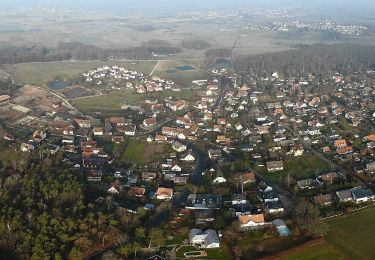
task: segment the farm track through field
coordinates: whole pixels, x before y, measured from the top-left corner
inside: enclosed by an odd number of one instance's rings
[[[155,71],[160,63],[162,61],[159,60],[154,67],[149,76],[152,76]]]

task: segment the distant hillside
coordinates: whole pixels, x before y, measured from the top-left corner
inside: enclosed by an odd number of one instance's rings
[[[252,56],[240,57],[236,59],[234,65],[237,72],[272,73],[276,71],[282,73],[287,76],[296,75],[299,73],[308,72],[316,74],[324,74],[328,72],[337,71],[343,73],[351,73],[357,71],[367,70],[375,64],[375,46],[365,46],[344,44],[336,45],[331,45],[318,44],[314,45],[299,45],[296,49],[275,53],[261,54]]]

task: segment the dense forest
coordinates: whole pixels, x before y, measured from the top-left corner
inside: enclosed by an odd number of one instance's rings
[[[73,59],[80,60],[106,60],[111,58],[137,60],[144,59],[152,59],[153,54],[166,55],[175,54],[181,52],[181,48],[170,45],[168,42],[160,40],[153,40],[144,43],[140,46],[124,48],[113,48],[107,49],[75,42],[67,43],[61,43],[55,48],[50,48],[38,45],[28,46],[12,46],[0,48],[0,64],[10,64],[21,63],[40,62],[57,61]]]
[[[205,63],[207,67],[210,67],[219,59],[225,58],[229,58],[231,55],[231,50],[229,49],[223,48],[219,48],[217,49],[210,49],[206,51],[205,55],[207,59]]]
[[[267,73],[277,72],[282,73],[287,76],[294,76],[306,72],[313,73],[319,75],[329,72],[336,71],[342,73],[352,73],[358,71],[363,71],[372,67],[375,63],[375,47],[371,46],[349,45],[350,44],[331,45],[317,44],[315,45],[299,45],[297,49],[282,52],[262,54],[252,56],[240,57],[235,60],[235,69],[240,72]]]
[[[187,49],[200,50],[204,50],[210,47],[210,44],[208,42],[201,40],[183,40],[181,43],[182,47]]]
[[[114,206],[111,197],[107,196],[102,204],[91,203],[87,201],[87,191],[81,180],[79,172],[73,172],[69,170],[62,170],[58,164],[61,160],[47,158],[42,161],[29,160],[27,166],[17,170],[6,165],[0,163],[0,258],[7,257],[22,259],[80,259],[88,257],[93,253],[114,244],[118,245],[120,255],[126,256],[131,252],[136,252],[145,241],[146,234],[143,228],[134,229],[141,224],[139,215],[128,214],[124,209]],[[146,235],[156,243],[157,239],[162,239],[160,230],[154,228]],[[130,238],[135,232],[144,234],[136,242]]]

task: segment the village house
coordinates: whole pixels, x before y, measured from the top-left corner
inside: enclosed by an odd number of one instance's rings
[[[224,135],[218,135],[216,140],[216,144],[217,143],[224,145],[229,145],[231,141],[230,142],[230,138],[229,138]]]
[[[91,120],[81,119],[75,119],[74,121],[78,127],[83,128],[90,128],[92,127],[92,123]]]
[[[208,151],[208,155],[211,160],[215,160],[221,158],[222,154],[221,150],[217,149],[209,149]]]
[[[266,202],[265,205],[265,212],[268,214],[278,214],[284,212],[284,207],[281,201],[275,201],[273,202]]]
[[[113,194],[119,194],[122,190],[122,185],[120,180],[118,179],[117,179],[110,185],[112,186],[108,189],[108,193],[115,195]]]
[[[268,172],[273,172],[282,171],[284,168],[283,161],[272,161],[265,163],[267,164],[267,168]]]
[[[184,129],[183,128],[167,127],[162,127],[162,134],[168,137],[177,137],[180,133],[184,131]]]
[[[238,217],[238,219],[240,223],[241,228],[258,228],[263,226],[266,225],[265,219],[263,214],[256,214],[254,215],[243,215]]]
[[[156,198],[160,200],[171,200],[173,196],[173,190],[171,188],[167,188],[159,187],[156,192]]]
[[[205,230],[207,231],[203,231],[200,229],[191,229],[189,235],[189,239],[190,243],[192,246],[196,246],[200,248],[218,248],[220,247],[220,243],[219,238],[216,231],[211,229]]]
[[[375,173],[375,162],[370,162],[372,163],[367,163],[366,166],[366,171],[371,174]]]
[[[247,204],[248,204],[248,201],[245,194],[232,194],[231,199],[232,205]]]
[[[254,173],[250,172],[245,172],[247,173],[240,174],[242,173],[236,174],[236,179],[242,180],[240,181],[244,184],[248,184],[255,183],[256,181],[256,177]]]
[[[348,202],[353,201],[353,197],[352,192],[349,188],[348,190],[344,190],[338,191],[336,192],[336,196],[337,196],[340,202]]]
[[[320,183],[332,184],[335,180],[337,180],[339,176],[338,175],[336,172],[329,172],[331,173],[322,174],[317,177],[316,180]]]
[[[32,144],[26,143],[22,143],[20,149],[22,152],[30,152],[34,150],[35,148]]]
[[[106,118],[105,121],[107,122],[113,127],[125,126],[126,125],[125,118],[123,117],[109,117],[111,118]]]
[[[33,141],[36,143],[40,144],[47,136],[46,132],[43,130],[36,130],[35,132],[34,130],[33,137]]]
[[[375,134],[370,134],[372,135],[368,135],[364,137],[363,136],[363,141],[366,142],[371,142],[375,141]]]
[[[63,130],[63,134],[66,135],[74,135],[76,129],[75,128],[72,124],[68,124],[70,125],[65,126]]]
[[[142,172],[142,180],[145,181],[152,181],[156,179],[157,177],[157,173],[153,172]]]
[[[104,135],[104,131],[102,127],[97,127],[93,129],[93,132],[94,136],[102,136]]]
[[[186,153],[181,155],[180,158],[181,161],[191,162],[195,161],[195,157],[193,153],[191,152],[193,151],[190,151]]]
[[[9,95],[1,95],[0,98],[0,104],[8,102],[11,98]]]
[[[87,181],[90,182],[101,182],[103,174],[101,170],[90,170],[87,174]]]
[[[186,109],[188,106],[188,102],[183,100],[179,100],[179,101],[168,103],[167,104],[167,108],[168,106],[171,110],[177,112],[175,111],[180,111]]]
[[[220,167],[214,174],[213,184],[214,182],[215,184],[222,183],[226,183],[227,181],[223,174],[222,170],[221,169]]]
[[[15,140],[13,135],[9,133],[5,133],[3,139],[4,137],[4,140],[10,141],[14,141]]]
[[[341,139],[339,140],[335,140],[334,145],[335,148],[338,149],[342,148],[347,147],[347,141],[345,139]]]
[[[374,192],[370,189],[354,188],[351,191],[353,196],[353,200],[357,203],[364,203],[373,200],[375,200],[375,196]]]
[[[112,141],[113,142],[119,144],[125,141],[125,140],[124,136],[120,135],[113,135],[111,139]]]
[[[332,199],[333,199],[331,194],[326,194],[322,195],[318,195],[313,197],[312,199],[314,203],[314,204],[319,205],[330,205],[332,203]]]
[[[156,135],[155,138],[155,142],[167,142],[168,141],[168,137],[164,135]]]
[[[175,150],[175,151],[180,153],[186,151],[187,147],[188,146],[183,145],[183,144],[177,141],[174,141],[172,144],[172,149]]]
[[[135,136],[136,130],[136,125],[132,124],[131,125],[127,125],[123,127],[123,131],[126,136]]]
[[[130,196],[139,197],[143,197],[145,193],[145,189],[140,187],[130,187],[129,194]]]
[[[197,210],[216,209],[220,209],[221,207],[221,203],[222,199],[221,195],[211,194],[196,194],[194,193],[189,195],[187,200],[185,204],[185,208],[188,209]]]
[[[337,149],[337,153],[340,155],[346,155],[352,153],[353,153],[353,148],[349,146],[345,147]]]
[[[305,189],[312,189],[316,187],[316,181],[312,179],[303,179],[305,180],[301,180],[297,181],[297,187],[302,190]]]
[[[147,128],[154,126],[157,124],[157,121],[155,117],[150,117],[152,118],[147,118],[143,120],[143,125]]]
[[[63,136],[62,140],[62,144],[73,144],[75,139],[75,137],[73,136]]]

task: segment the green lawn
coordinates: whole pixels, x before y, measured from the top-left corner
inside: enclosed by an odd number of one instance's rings
[[[375,213],[375,209],[373,206],[372,208],[364,209],[348,215],[344,217],[328,221],[330,229],[324,244],[312,247],[302,252],[296,253],[282,259],[291,259],[289,260],[298,259],[375,259],[374,243],[375,231],[375,224],[374,219]]]
[[[281,260],[321,260],[335,260],[344,259],[346,258],[332,246],[327,243],[322,244],[310,247],[303,251],[295,253],[291,255],[284,257],[281,258]]]
[[[201,69],[204,64],[200,61],[194,61],[188,60],[190,61],[177,60],[179,61],[161,61],[156,69],[153,74],[159,77],[171,80],[183,87],[191,87],[193,79],[194,80],[212,79],[212,75],[205,70]],[[195,68],[194,70],[180,71],[175,68],[179,66],[183,66],[185,65],[189,65]],[[173,72],[165,72],[169,70],[173,70]]]
[[[125,67],[129,69],[138,71],[148,75],[152,70],[156,64],[156,61],[143,61],[139,62],[129,61],[114,61],[102,62],[98,61],[90,62],[73,62],[66,61],[62,62],[35,63],[23,64],[6,65],[4,69],[7,72],[11,74],[17,83],[40,86],[44,86],[55,77],[60,77],[65,79],[69,79],[89,70],[105,65],[117,65]]]
[[[98,142],[99,146],[103,147],[103,148],[105,152],[110,154],[113,155],[117,153],[121,147],[121,145],[110,141],[105,140],[102,138],[97,137],[94,139]]]
[[[171,152],[171,147],[167,144],[161,144],[149,143],[135,139],[129,139],[125,149],[125,151],[120,161],[124,163],[144,164],[145,163],[154,161],[154,160],[162,157],[166,153]]]
[[[221,248],[217,249],[205,249],[206,253],[207,253],[207,257],[205,257],[202,259],[222,260],[220,259],[225,260],[233,259],[232,255],[229,252],[226,248]]]
[[[255,170],[259,171],[263,175],[268,178],[277,180],[285,178],[289,174],[292,178],[292,176],[299,177],[303,177],[313,175],[325,171],[329,170],[331,168],[326,163],[310,153],[304,153],[304,155],[297,157],[288,157],[284,162],[284,171],[270,173],[267,171],[266,166],[260,167],[254,166]]]
[[[181,99],[188,101],[196,101],[196,91],[192,90],[182,89],[182,90],[178,92],[172,91],[167,90],[167,91],[158,92],[147,94],[150,96],[158,98],[163,99],[166,97],[172,97],[174,100]]]
[[[82,112],[90,112],[99,111],[103,112],[116,110],[120,110],[122,105],[126,102],[129,104],[138,105],[142,104],[147,97],[160,97],[162,98],[171,96],[175,99],[183,99],[189,101],[195,100],[195,92],[190,90],[183,90],[180,92],[166,91],[162,92],[158,92],[147,94],[138,94],[133,91],[135,90],[127,89],[123,89],[121,90],[115,91],[109,94],[100,96],[96,96],[81,98],[72,101],[72,105]]]
[[[116,110],[120,110],[122,105],[126,102],[130,104],[137,104],[142,101],[144,101],[144,96],[137,94],[132,90],[126,89],[115,91],[109,94],[100,96],[96,96],[81,98],[72,101],[72,105],[76,107],[79,110],[85,112]]]
[[[239,246],[243,251],[244,259],[256,259],[268,255],[297,246],[305,241],[305,238],[301,236],[293,236],[285,237],[281,238],[277,236],[266,238],[264,236],[264,232],[260,230],[256,231],[248,231],[241,234],[241,238],[239,241]]]
[[[375,224],[374,220],[375,212],[375,207],[370,208],[359,211],[339,219],[335,219],[328,222],[330,226],[330,230],[326,240],[346,256],[348,256],[352,259],[375,259],[374,243],[375,231]]]
[[[192,246],[182,246],[176,253],[176,257],[184,258],[182,257],[184,257],[184,253],[187,252],[200,250]]]
[[[210,249],[202,249],[196,248],[192,246],[182,246],[176,253],[176,257],[179,258],[184,258],[184,253],[186,252],[195,251],[199,251],[201,250],[206,252],[207,253],[207,257],[199,257],[199,259],[203,259],[222,260],[229,260],[233,258],[226,248]]]

